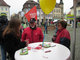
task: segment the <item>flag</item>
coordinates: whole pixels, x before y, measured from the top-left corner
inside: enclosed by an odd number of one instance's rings
[[[29,22],[31,18],[35,18],[37,21],[37,10],[35,5],[30,11],[25,14],[26,19],[27,17],[28,22]]]

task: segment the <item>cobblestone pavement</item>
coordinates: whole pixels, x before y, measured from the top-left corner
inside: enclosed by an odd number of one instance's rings
[[[80,41],[80,28],[79,26],[76,30],[76,47],[75,51],[76,49],[75,56],[75,60],[80,60],[80,52],[79,54],[80,50],[80,44],[79,46],[80,42],[79,39]],[[50,42],[51,42],[51,39],[54,33],[54,30],[49,30],[47,35],[46,33],[45,36],[45,41]],[[69,26],[66,28],[69,30],[71,38],[71,49],[72,51],[72,47],[73,35],[73,28]],[[0,57],[1,58],[1,54]],[[0,60],[1,60],[2,59],[0,59]]]

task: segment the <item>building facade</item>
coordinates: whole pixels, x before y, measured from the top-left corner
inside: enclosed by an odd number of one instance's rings
[[[76,16],[79,17],[80,17],[80,3],[79,1],[76,7]],[[75,8],[71,7],[71,15],[74,15],[74,9]]]
[[[39,0],[36,1],[38,2],[36,2],[32,0],[28,0],[28,2],[27,0],[23,6],[22,13],[24,13],[24,14],[21,15],[24,16],[25,13],[26,13],[32,8],[35,6],[37,7],[37,15],[39,22],[42,22],[44,18],[44,15],[46,19],[47,20],[51,20],[49,21],[56,19],[62,19],[63,17],[63,5],[64,5],[62,0],[60,0],[60,3],[56,3],[55,7],[53,11],[51,13],[45,16],[42,10],[41,9],[39,4]],[[21,20],[25,20],[27,18],[23,17],[23,19]]]
[[[0,15],[2,13],[6,13],[8,20],[10,20],[10,7],[4,0],[0,0]]]
[[[63,17],[63,4],[59,3],[56,3],[56,5],[53,11],[53,18],[56,19],[62,19]]]
[[[76,20],[80,22],[80,2],[78,2],[76,8]],[[74,18],[74,7],[72,5],[71,10],[71,16],[72,14]]]

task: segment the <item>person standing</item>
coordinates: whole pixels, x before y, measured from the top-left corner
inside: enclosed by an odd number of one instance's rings
[[[27,26],[25,22],[23,25],[23,29],[25,29]]]
[[[36,26],[36,22],[35,18],[31,18],[29,22],[29,27],[25,28],[22,34],[22,41],[26,41],[25,40],[30,42],[28,43],[41,42],[43,41],[43,35],[42,30],[38,27]]]
[[[48,28],[47,30],[48,24],[47,19],[46,22],[44,24],[44,29],[45,27],[44,33],[48,34]]]
[[[8,51],[9,57],[10,55],[10,60],[15,60],[14,57],[15,52],[19,49],[24,48],[26,46],[27,46],[26,40],[25,42],[21,42],[20,37],[20,35],[21,23],[19,19],[14,18],[10,20],[7,27],[5,29],[3,33],[4,42],[4,46],[7,53]]]
[[[4,40],[2,35],[4,30],[5,30],[6,27],[8,23],[8,20],[6,16],[0,16],[0,41],[1,53],[1,58],[2,60],[6,60],[6,52],[4,46]]]

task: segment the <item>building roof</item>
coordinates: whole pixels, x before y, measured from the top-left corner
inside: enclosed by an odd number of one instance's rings
[[[56,3],[55,7],[58,8],[60,8],[60,4],[58,3]]]
[[[78,2],[76,7],[80,7],[80,2]],[[73,9],[73,5],[72,7],[69,9]]]
[[[63,4],[63,0],[60,0],[60,4]]]
[[[10,7],[4,0],[0,0],[0,6],[6,6]]]
[[[36,5],[37,5],[37,9],[40,9],[40,6],[38,2],[32,1],[28,0],[30,1],[26,1],[23,6],[23,9],[22,10],[26,8],[32,8]],[[55,7],[58,8],[60,7],[60,3],[56,3]],[[27,5],[30,4],[30,7]]]
[[[39,3],[38,3],[34,1],[26,1],[23,6],[23,10],[25,8],[33,8],[36,4],[37,6],[37,8],[40,9],[40,7]],[[30,7],[27,5],[30,4]]]
[[[39,4],[37,2],[33,1],[26,1],[25,5],[27,3],[34,3]]]

